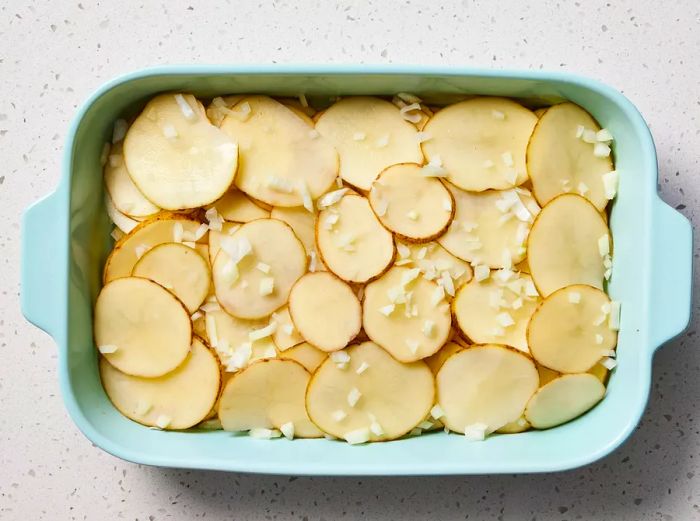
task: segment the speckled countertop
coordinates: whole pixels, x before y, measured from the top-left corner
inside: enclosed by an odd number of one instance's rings
[[[497,68],[527,68],[574,71],[600,79],[623,91],[640,109],[650,125],[658,148],[662,197],[695,221],[700,193],[700,5],[697,1],[590,0],[579,2],[465,1],[255,1],[205,2],[174,0],[159,2],[28,1],[4,0],[0,2],[0,277],[0,520],[132,519],[144,520],[185,519],[288,520],[384,519],[613,520],[700,520],[700,347],[695,320],[687,333],[660,350],[655,360],[653,392],[647,413],[631,440],[607,458],[586,468],[553,475],[385,479],[272,477],[156,469],[125,463],[92,446],[78,431],[65,412],[58,392],[55,347],[51,339],[22,320],[18,305],[19,227],[24,206],[54,188],[59,176],[59,155],[73,110],[100,84],[117,74],[148,65],[171,63],[361,62],[473,65]]]

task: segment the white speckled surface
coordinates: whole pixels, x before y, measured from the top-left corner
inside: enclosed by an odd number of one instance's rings
[[[55,349],[51,339],[22,320],[18,307],[19,223],[24,206],[53,188],[59,176],[59,155],[70,117],[92,90],[114,75],[148,65],[174,63],[362,62],[476,65],[497,68],[537,68],[574,71],[606,81],[629,96],[650,123],[658,148],[663,198],[694,220],[700,191],[700,26],[700,3],[694,0],[661,2],[648,0],[560,2],[484,1],[382,1],[256,1],[204,2],[173,0],[158,2],[51,1],[1,0],[0,5],[0,267],[0,520],[122,519],[154,520],[173,519],[319,520],[354,519],[645,520],[700,519],[700,347],[695,320],[687,333],[661,350],[655,360],[653,395],[642,424],[628,443],[606,459],[586,468],[556,475],[385,479],[322,479],[253,476],[147,468],[122,462],[92,446],[71,423],[58,396]]]

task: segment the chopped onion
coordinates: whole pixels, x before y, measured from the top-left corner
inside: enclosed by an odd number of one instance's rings
[[[411,353],[416,354],[420,346],[420,344],[417,340],[413,339],[406,339],[405,342]]]
[[[261,272],[267,274],[269,273],[271,269],[270,265],[263,262],[258,262],[256,265],[256,269]]]
[[[165,415],[159,415],[156,420],[156,426],[160,429],[166,429],[170,424],[172,420],[169,416]]]
[[[281,432],[275,429],[261,428],[251,428],[248,433],[251,438],[260,439],[267,439],[278,438],[281,436]]]
[[[508,312],[501,312],[496,316],[496,320],[499,324],[500,326],[505,328],[511,326],[515,324],[515,322],[512,317]]]
[[[607,233],[598,239],[598,250],[602,258],[608,255],[610,251],[609,237]]]
[[[385,216],[388,209],[388,201],[382,197],[379,197],[375,202],[375,213],[380,217]]]
[[[187,120],[191,120],[195,118],[195,114],[191,107],[187,101],[182,94],[176,94],[174,97],[183,115]]]
[[[149,246],[144,244],[140,244],[134,248],[135,256],[136,254],[137,259],[140,259],[150,248]]]
[[[387,134],[377,139],[376,144],[377,148],[382,148],[386,147],[389,143],[390,136]]]
[[[577,189],[578,193],[583,196],[589,191],[589,187],[583,182],[579,182]]]
[[[295,430],[293,422],[286,422],[280,426],[280,430],[284,437],[288,439],[288,440],[292,440],[294,437]]]
[[[414,221],[418,219],[419,216],[416,210],[410,210],[406,215],[407,218]]]
[[[350,407],[354,407],[362,396],[362,393],[355,387],[353,387],[349,392],[347,396],[347,402]]]
[[[577,125],[575,136],[576,138],[580,138],[582,137],[585,130],[585,128],[584,126],[579,124],[580,125]]]
[[[379,312],[385,316],[390,316],[395,310],[395,304],[390,304],[379,308]]]
[[[445,294],[445,291],[443,287],[444,286],[438,285],[434,290],[431,296],[431,305],[434,306],[438,305],[444,298]]]
[[[260,280],[259,287],[259,294],[262,296],[266,296],[272,294],[274,290],[274,278],[270,277],[265,277]]]
[[[317,268],[317,259],[316,252],[312,251],[311,250],[308,254],[309,258],[309,271],[311,272],[315,272]]]
[[[219,344],[216,324],[215,317],[208,312],[205,311],[205,327],[207,335],[209,342],[212,346],[216,348]]]
[[[271,320],[268,325],[262,328],[255,330],[250,331],[248,335],[249,340],[252,342],[268,337],[275,333],[277,329],[277,322]]]
[[[474,279],[478,282],[488,279],[490,275],[490,270],[488,266],[483,265],[479,265],[474,268]]]
[[[384,431],[380,424],[375,420],[377,419],[373,419],[370,424],[369,430],[376,436],[380,436],[384,435]]]
[[[615,368],[617,364],[616,360],[608,357],[609,358],[603,358],[600,362],[601,366],[602,364],[606,369],[611,370]]]
[[[419,131],[421,132],[417,132],[416,136],[419,143],[422,143],[428,141],[432,139],[432,135],[426,132],[425,132]]]
[[[514,162],[512,154],[509,150],[501,154],[501,159],[505,166],[510,167],[514,166]]]
[[[611,306],[608,322],[609,328],[614,331],[618,331],[620,327],[620,317],[621,303],[614,300],[610,302]]]
[[[417,103],[413,103],[400,108],[400,114],[405,120],[415,124],[421,121],[422,117],[422,113],[414,113],[414,111],[421,111],[421,106]]]
[[[600,334],[596,334],[595,337],[595,343],[599,345],[603,343],[604,337]]]
[[[118,346],[111,344],[104,344],[106,345],[102,345],[98,346],[98,349],[101,354],[110,354],[114,353],[118,350]]]
[[[596,140],[599,142],[605,142],[605,143],[613,141],[613,137],[609,130],[605,128],[600,129],[596,134]]]
[[[568,293],[568,301],[573,304],[577,304],[580,303],[581,299],[581,293],[572,291]]]
[[[422,329],[424,335],[429,338],[433,335],[435,327],[435,322],[431,320],[427,319],[428,320],[425,320],[423,324]]]
[[[348,188],[341,188],[341,189],[326,193],[318,200],[317,205],[319,209],[327,208],[339,202],[342,198],[348,191]]]
[[[358,375],[363,373],[369,368],[369,364],[367,362],[363,361],[360,365],[355,371]]]
[[[482,441],[485,439],[488,426],[482,423],[474,423],[466,426],[464,430],[464,434],[465,438],[469,441]]]
[[[491,113],[492,117],[497,120],[504,120],[506,116],[502,111],[496,110],[492,110]]]
[[[290,194],[294,192],[294,184],[290,180],[279,177],[273,175],[269,175],[266,180],[266,187],[274,191]]]
[[[431,158],[431,160],[421,168],[421,175],[428,177],[447,177],[448,174],[446,169],[443,166],[442,161],[440,155],[436,155]]]
[[[368,428],[361,428],[345,433],[344,437],[347,442],[352,445],[357,444],[361,444],[369,441],[370,437],[370,432]]]
[[[617,171],[614,170],[607,173],[603,174],[602,178],[605,191],[606,198],[610,200],[614,199],[616,195],[619,181],[619,176]]]
[[[455,296],[455,289],[453,281],[448,271],[442,271],[438,283],[440,286],[444,287],[446,293],[451,296]]]
[[[422,101],[420,98],[413,94],[402,92],[396,93],[396,97],[406,103],[421,103]]]
[[[445,413],[441,406],[437,404],[431,408],[430,413],[430,414],[433,419],[438,420],[445,415]]]
[[[594,146],[594,156],[599,157],[609,157],[611,152],[611,148],[605,143],[598,142]]]
[[[197,320],[203,316],[203,314],[201,311],[197,310],[191,315],[191,319],[193,322]]]
[[[582,138],[584,142],[591,144],[596,143],[596,131],[589,129],[585,129],[581,137]]]
[[[336,365],[340,369],[344,369],[350,361],[350,356],[346,351],[337,351],[330,353],[329,357]]]

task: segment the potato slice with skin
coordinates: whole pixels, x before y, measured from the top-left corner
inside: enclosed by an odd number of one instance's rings
[[[530,139],[527,152],[527,160],[528,170],[532,181],[534,194],[540,204],[544,205],[560,194],[570,191],[580,193],[601,212],[608,204],[602,175],[613,170],[612,157],[597,157],[594,153],[594,143],[588,143],[583,140],[583,136],[577,137],[579,126],[596,133],[600,128],[596,121],[582,108],[572,103],[561,103],[547,109],[540,119]]]
[[[531,398],[525,411],[525,415],[530,424],[537,429],[547,429],[567,422],[585,413],[600,401],[605,396],[605,387],[596,376],[588,373],[568,374],[557,377],[540,388]]]
[[[473,280],[459,289],[452,305],[455,318],[463,334],[474,343],[501,343],[514,347],[528,354],[526,331],[529,321],[539,302],[539,297],[527,295],[526,287],[533,288],[531,278],[527,275],[510,275],[507,280],[501,280],[495,274],[482,281]]]
[[[126,374],[147,377],[156,377],[161,376],[175,369],[186,357],[189,352],[192,339],[192,326],[188,312],[182,303],[166,289],[151,280],[137,277],[127,277],[112,281],[104,286],[98,295],[95,307],[94,329],[95,343],[110,364]]]
[[[288,225],[275,219],[259,219],[243,225],[230,236],[223,238],[212,269],[213,279],[217,300],[226,311],[236,317],[250,319],[266,317],[286,303],[292,286],[305,273],[307,266],[307,258],[302,244]],[[237,262],[232,259],[231,254],[235,254],[237,248],[242,248],[248,244],[252,250]]]
[[[611,236],[608,227],[593,205],[581,196],[573,194],[563,194],[550,201],[542,210],[535,220],[527,240],[528,263],[533,280],[540,294],[546,296],[560,288],[575,284],[587,284],[602,290],[605,270],[604,260],[599,247],[599,241],[606,237],[610,241]],[[613,250],[609,242],[609,250]]]
[[[327,353],[315,347],[307,342],[302,342],[285,351],[280,354],[280,358],[293,360],[304,366],[306,370],[313,374],[318,367],[325,361],[328,356]]]
[[[308,273],[297,281],[290,292],[289,301],[289,313],[297,330],[305,340],[321,350],[328,352],[340,350],[349,344],[358,334],[362,326],[362,310],[360,302],[350,286],[329,272]]]
[[[383,441],[399,438],[411,430],[427,416],[434,402],[434,379],[426,364],[421,361],[405,364],[398,362],[372,341],[350,346],[346,351],[351,359],[342,370],[330,357],[318,368],[312,377],[306,393],[306,407],[312,421],[324,431],[338,438],[345,439],[348,434],[355,431],[364,433],[370,441]]]
[[[147,199],[139,190],[131,179],[124,163],[122,146],[121,142],[112,145],[112,149],[110,155],[110,159],[104,167],[104,180],[105,188],[116,209],[120,212],[132,218],[139,217],[148,217],[153,215],[160,211],[160,208]]]
[[[617,333],[608,327],[608,317],[610,306],[610,299],[602,290],[584,285],[572,285],[554,292],[543,300],[532,316],[527,331],[528,344],[533,357],[541,364],[556,371],[564,373],[576,373],[588,371],[608,352],[616,347]]]
[[[391,266],[395,253],[392,234],[383,227],[372,211],[366,198],[356,195],[345,195],[338,203],[320,212],[316,224],[316,241],[321,258],[328,269],[347,282],[363,283],[379,276]],[[338,219],[332,225],[327,224],[333,219]]]
[[[338,170],[338,154],[327,140],[313,132],[313,127],[284,105],[267,96],[247,96],[234,107],[234,112],[247,105],[251,112],[245,116],[227,115],[220,128],[238,143],[241,162],[235,183],[237,187],[250,196],[271,205],[290,207],[304,205],[303,195],[307,192],[310,198],[315,199],[327,191],[334,183]]]
[[[440,161],[447,172],[447,180],[461,189],[478,192],[490,189],[505,189],[522,184],[528,177],[526,165],[526,152],[528,141],[538,119],[532,112],[514,101],[505,98],[479,97],[451,105],[441,110],[430,119],[424,130],[432,137],[421,145],[427,161]]]
[[[404,163],[391,166],[384,170],[373,183],[368,198],[373,211],[383,225],[401,239],[411,242],[428,242],[443,234],[454,216],[454,204],[452,196],[439,179],[425,176],[420,165],[413,163]]]
[[[195,338],[190,352],[182,363],[174,370],[162,376],[151,378],[145,378],[126,374],[113,367],[104,357],[100,359],[99,368],[103,385],[110,400],[123,415],[137,422],[150,427],[156,427],[160,421],[169,420],[164,428],[170,430],[186,429],[195,425],[207,417],[218,396],[220,384],[219,368],[214,356],[200,340]]]
[[[318,213],[311,213],[303,207],[273,207],[270,214],[270,217],[281,220],[289,225],[303,244],[310,259],[310,265],[312,254],[315,258],[315,262],[314,271],[326,271],[327,269],[323,263],[317,251],[315,239],[315,221]]]
[[[403,119],[399,109],[390,102],[375,97],[358,96],[345,98],[337,102],[323,112],[316,121],[316,130],[336,147],[340,156],[340,175],[345,182],[367,192],[376,178],[382,170],[391,165],[404,162],[423,163],[423,158],[415,126]]]
[[[451,332],[451,315],[449,305],[444,299],[444,293],[439,291],[438,285],[419,276],[418,270],[399,267],[394,267],[382,277],[366,286],[363,303],[363,327],[370,339],[388,351],[393,357],[402,362],[411,362],[433,355],[447,341]]]
[[[274,342],[278,349],[282,352],[294,346],[304,342],[304,338],[300,335],[291,318],[288,305],[286,305],[272,313],[271,319],[277,323],[277,327],[273,335]]]
[[[443,271],[447,271],[453,281],[453,286],[457,289],[472,279],[473,271],[470,264],[453,255],[435,241],[424,244],[401,243],[397,241],[397,258],[396,265],[420,268],[423,277],[429,280],[439,279]],[[447,293],[446,298],[450,299],[452,297]]]
[[[247,197],[244,193],[234,189],[226,192],[221,198],[211,205],[225,220],[234,222],[243,223],[258,219],[270,217],[270,212],[260,207]]]
[[[292,360],[267,359],[258,361],[231,377],[225,386],[220,399],[218,413],[224,430],[233,431],[245,431],[255,428],[278,428],[291,421],[294,426],[294,436],[301,438],[318,438],[324,434],[310,421],[305,408],[304,399],[310,375],[302,365]]]
[[[194,249],[179,243],[165,243],[154,247],[143,255],[136,264],[132,272],[133,276],[144,277],[156,282],[170,291],[182,302],[191,314],[195,312],[204,301],[209,292],[211,284],[210,270],[207,261]]]
[[[177,210],[204,206],[220,198],[234,181],[238,163],[238,149],[235,141],[211,124],[193,96],[178,94],[163,94],[152,99],[130,127],[124,140],[124,158],[129,175],[141,193],[154,204],[167,210]]]
[[[446,415],[440,419],[449,429],[463,434],[465,429],[480,424],[484,425],[484,434],[489,434],[520,418],[528,401],[539,387],[539,377],[534,363],[528,356],[517,350],[503,345],[491,344],[473,346],[458,352],[445,361],[436,376],[438,401]]]
[[[465,348],[465,347],[454,341],[451,341],[442,346],[436,353],[424,359],[425,362],[429,367],[435,376],[446,360],[455,353]]]

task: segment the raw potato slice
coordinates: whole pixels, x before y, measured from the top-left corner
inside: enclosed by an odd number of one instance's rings
[[[320,429],[338,438],[346,439],[349,433],[364,434],[368,441],[382,441],[396,439],[407,433],[427,416],[434,402],[434,379],[426,364],[421,361],[405,364],[398,362],[372,341],[348,347],[349,362],[342,369],[329,357],[313,375],[306,394],[306,406],[310,417]]]
[[[247,96],[237,104],[233,111],[239,111],[246,105],[251,113],[244,115],[228,115],[220,126],[222,130],[238,143],[241,162],[236,179],[236,186],[248,195],[271,205],[289,207],[305,205],[304,195],[308,194],[311,199],[315,199],[327,191],[334,183],[338,170],[338,155],[329,142],[313,131],[313,127],[288,108],[271,98],[264,96]]]
[[[180,301],[163,287],[148,279],[135,277],[128,277],[115,280],[105,285],[99,293],[95,306],[94,330],[95,342],[109,363],[124,373],[135,376],[152,377],[162,376],[176,368],[186,357],[190,349],[192,338],[192,326],[188,312]]]
[[[596,376],[588,373],[569,374],[558,377],[540,388],[530,400],[525,411],[525,416],[532,426],[538,429],[547,429],[567,422],[585,413],[600,401],[605,396],[605,387]]]
[[[223,239],[213,265],[213,280],[217,298],[220,304],[228,313],[240,318],[253,319],[265,317],[286,303],[292,286],[306,272],[307,260],[303,246],[289,226],[282,222],[274,219],[259,219],[242,225],[234,234]],[[237,254],[248,245],[252,250],[239,260],[231,258],[231,254]]]
[[[560,288],[574,284],[586,284],[602,290],[605,270],[604,260],[599,247],[599,240],[611,236],[606,224],[593,205],[581,196],[573,194],[565,194],[555,198],[544,207],[533,223],[528,239],[528,262],[533,280],[541,295],[546,296]]]
[[[473,264],[481,264],[494,268],[510,268],[524,259],[526,255],[525,243],[530,229],[533,217],[525,205],[526,198],[514,190],[504,191],[466,192],[448,184],[456,204],[455,216],[446,233],[437,239],[440,245],[454,255]]]
[[[538,118],[529,110],[514,101],[502,98],[480,97],[454,104],[441,110],[430,119],[424,130],[432,137],[421,145],[428,162],[440,162],[447,173],[447,179],[461,189],[478,192],[490,189],[507,189],[527,181],[526,154],[527,145]]]
[[[258,206],[245,195],[244,193],[234,189],[226,192],[221,198],[211,205],[225,220],[242,223],[248,222],[257,219],[270,217],[270,212]]]
[[[613,170],[612,157],[597,157],[594,153],[594,143],[587,143],[581,137],[577,137],[580,126],[589,131],[597,132],[600,128],[594,119],[580,107],[572,103],[562,103],[548,108],[539,121],[531,137],[527,152],[527,161],[528,171],[532,181],[534,194],[540,204],[544,205],[558,195],[569,191],[581,193],[601,212],[608,204],[602,175]]]
[[[214,126],[220,127],[226,116],[230,114],[237,114],[231,109],[240,101],[244,98],[244,95],[232,95],[228,96],[214,98],[206,110],[206,115]]]
[[[305,341],[299,333],[291,319],[288,306],[286,305],[272,314],[271,319],[278,324],[273,335],[273,339],[275,344],[280,351],[284,351]]]
[[[222,222],[222,230],[209,230],[209,238],[208,257],[210,266],[213,266],[215,260],[218,253],[219,253],[221,241],[223,237],[232,235],[239,229],[241,225],[237,223],[227,222]]]
[[[272,207],[270,218],[278,219],[288,224],[303,244],[309,258],[309,271],[326,271],[326,268],[319,256],[317,251],[315,239],[315,225],[316,213],[311,213],[303,207],[293,207],[289,208],[281,207]]]
[[[436,242],[432,242],[424,244],[397,243],[398,258],[394,265],[400,266],[416,267],[420,269],[423,277],[429,280],[440,279],[443,271],[447,271],[452,279],[455,290],[471,280],[473,276],[473,271],[471,265],[450,253]],[[448,298],[452,297],[447,293]]]
[[[170,291],[182,302],[191,314],[195,312],[204,301],[209,292],[211,283],[208,263],[196,250],[179,243],[164,243],[153,248],[144,254],[135,265],[132,274],[133,276],[144,277],[156,282]]]
[[[125,234],[130,233],[140,222],[124,214],[117,209],[109,195],[105,194],[105,205],[108,216],[114,225]]]
[[[528,431],[531,427],[530,423],[523,416],[514,422],[511,422],[496,430],[496,432],[503,434],[513,434]]]
[[[120,212],[130,217],[147,217],[155,214],[161,209],[143,196],[131,179],[124,163],[122,145],[121,143],[117,143],[112,146],[109,160],[106,164],[104,170],[104,181],[106,190],[115,206]]]
[[[350,286],[329,272],[308,273],[298,280],[292,289],[289,298],[289,312],[296,328],[305,340],[325,352],[340,350],[349,344],[358,334],[362,326],[362,311],[360,302]]]
[[[576,373],[588,371],[617,344],[617,333],[608,326],[608,318],[611,304],[609,297],[599,289],[584,285],[573,285],[557,291],[545,298],[532,316],[527,331],[528,344],[533,357],[541,364],[556,371],[564,373]]]
[[[333,144],[340,154],[340,175],[344,181],[364,191],[368,191],[380,172],[390,165],[407,162],[423,164],[423,158],[415,126],[403,119],[399,109],[390,102],[374,97],[357,96],[343,99],[334,104],[323,112],[316,122],[316,130]]]
[[[526,331],[529,321],[539,302],[539,297],[527,294],[526,288],[534,289],[531,278],[527,275],[510,275],[506,281],[502,280],[494,274],[484,281],[473,280],[459,290],[452,304],[454,316],[463,334],[475,343],[502,343],[516,348],[528,354]]]
[[[474,346],[458,352],[445,361],[436,377],[438,402],[446,414],[440,419],[449,429],[464,434],[465,429],[480,424],[484,425],[484,434],[489,434],[520,418],[527,403],[539,386],[539,378],[534,362],[526,355],[507,346],[492,344]]]
[[[316,224],[316,239],[320,255],[327,268],[346,282],[363,283],[379,276],[391,265],[394,257],[394,244],[392,234],[383,227],[372,211],[366,198],[356,195],[345,195],[338,203],[320,212]],[[330,226],[326,223],[337,218],[336,222]]]
[[[446,230],[454,215],[454,204],[451,194],[437,178],[424,176],[421,165],[413,163],[404,163],[391,166],[384,170],[373,183],[369,195],[369,201],[375,214],[386,228],[405,240],[413,242],[427,242],[441,235]]]
[[[307,342],[303,342],[281,353],[279,358],[293,360],[304,366],[308,372],[313,374],[318,367],[327,359],[327,353],[313,346]]]
[[[310,421],[305,408],[304,399],[310,375],[301,364],[291,360],[282,360],[273,359],[258,361],[231,377],[225,386],[220,399],[218,413],[224,430],[233,431],[245,431],[256,428],[278,428],[291,421],[294,426],[294,436],[301,438],[318,438],[324,434]]]
[[[429,367],[435,376],[446,360],[455,353],[465,348],[465,347],[453,341],[447,343],[443,346],[434,354],[424,359],[425,362]]]
[[[420,276],[417,269],[394,267],[382,277],[366,286],[363,303],[363,327],[370,339],[388,351],[393,357],[402,362],[411,362],[433,355],[447,341],[451,332],[451,316],[449,304],[444,300],[444,294],[436,283]]]
[[[238,164],[238,149],[235,141],[211,124],[193,95],[163,94],[152,99],[130,127],[124,140],[124,157],[127,170],[135,185],[152,202],[163,209],[174,210],[199,207],[211,203],[221,197],[233,182]]]
[[[266,319],[260,320],[247,320],[235,318],[224,310],[206,312],[205,325],[208,339],[210,344],[214,349],[225,371],[234,372],[245,367],[252,362],[264,358],[274,358],[278,355],[272,334],[251,340],[250,335],[255,331],[264,330],[272,322]]]
[[[161,422],[166,425],[160,427],[169,430],[187,429],[205,419],[213,406],[219,393],[220,381],[219,367],[214,356],[201,341],[195,338],[190,352],[182,363],[174,370],[162,376],[153,378],[145,378],[126,374],[113,367],[105,358],[101,358],[99,365],[102,382],[109,399],[122,414],[137,422],[150,427],[156,427]]]

